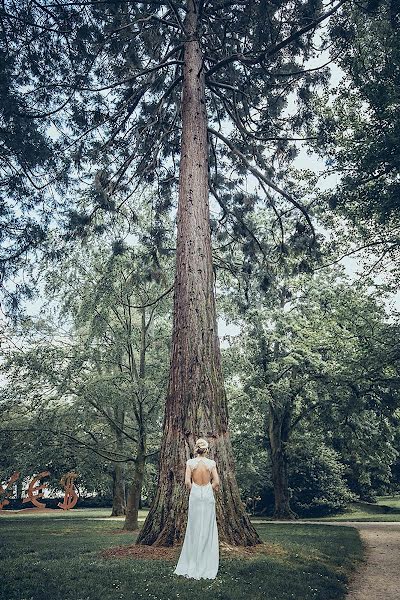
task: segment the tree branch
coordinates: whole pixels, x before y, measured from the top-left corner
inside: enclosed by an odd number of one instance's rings
[[[298,209],[301,211],[310,227],[313,238],[313,244],[316,240],[316,237],[314,227],[306,209],[300,202],[296,200],[289,194],[280,188],[262,173],[258,168],[254,167],[238,148],[235,147],[224,135],[210,127],[207,128],[209,132],[223,141],[229,148],[232,152],[242,160],[249,170],[257,179],[262,181],[269,187],[281,195]]]
[[[207,71],[207,77],[211,76],[225,66],[233,62],[240,62],[245,65],[253,65],[262,63],[267,58],[272,56],[312,29],[331,16],[348,0],[340,0],[336,6],[324,13],[318,18],[314,20],[307,25],[292,34],[277,44],[253,57],[240,53],[234,53],[218,62]]]

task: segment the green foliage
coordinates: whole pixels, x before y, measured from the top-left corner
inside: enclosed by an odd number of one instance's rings
[[[168,258],[164,257],[157,283],[153,274],[154,264],[145,247],[138,244],[133,248],[124,248],[122,252],[113,252],[107,248],[93,247],[83,252],[76,249],[59,269],[47,268],[45,292],[50,301],[37,318],[20,318],[17,325],[8,331],[10,346],[3,356],[3,396],[0,406],[2,413],[1,435],[5,436],[4,447],[9,443],[8,451],[2,454],[2,472],[4,476],[18,467],[26,476],[45,468],[52,472],[52,485],[56,487],[61,475],[72,468],[80,473],[77,483],[84,495],[87,491],[110,496],[110,484],[115,463],[125,463],[125,477],[129,481],[133,473],[133,465],[138,449],[143,447],[145,455],[158,451],[162,402],[166,387],[170,333],[170,296],[164,288],[169,285],[167,264]]]
[[[349,492],[365,499],[371,499],[376,492],[396,484],[390,470],[395,467],[398,454],[395,432],[398,425],[399,388],[398,349],[399,324],[395,314],[388,322],[383,305],[381,293],[358,283],[350,284],[334,271],[315,277],[304,275],[291,279],[291,285],[281,283],[281,306],[271,306],[252,296],[253,308],[246,311],[245,320],[239,314],[234,321],[242,331],[224,351],[224,365],[230,400],[231,427],[238,464],[239,481],[245,496],[263,496],[262,504],[270,511],[271,498],[270,465],[267,457],[268,443],[268,426],[272,407],[275,414],[285,415],[289,420],[289,438],[287,444],[289,463],[289,486],[293,491],[293,500],[300,513],[324,513],[342,507],[349,498]],[[231,304],[229,316],[233,319],[234,311]],[[276,290],[271,290],[272,299],[278,294]]]
[[[319,439],[309,430],[298,436],[289,447],[289,474],[291,498],[291,505],[299,516],[320,516],[337,512],[343,510],[354,497],[350,491],[345,478],[345,468],[338,453]]]
[[[399,4],[390,0],[380,0],[363,10],[351,9],[351,19],[334,19],[331,30],[332,40],[331,56],[344,74],[336,88],[315,99],[315,105],[320,118],[317,126],[322,135],[318,143],[312,143],[314,151],[324,159],[329,171],[337,173],[338,181],[336,187],[322,194],[317,200],[319,206],[316,210],[322,220],[333,228],[335,237],[352,249],[355,243],[366,248],[366,254],[372,270],[383,272],[397,287],[399,274],[398,263],[400,242],[399,235],[400,154],[399,150],[400,124],[398,105],[398,91],[400,84],[400,43],[398,33],[400,18]],[[341,217],[346,219],[347,234],[344,238],[343,226],[339,231]]]
[[[1,165],[0,186],[0,280],[4,280],[15,273],[27,251],[35,248],[44,241],[51,213],[56,205],[55,199],[46,198],[40,185],[47,172],[55,168],[56,162],[54,154],[55,146],[42,123],[26,118],[27,104],[22,88],[27,82],[22,72],[16,73],[15,58],[6,46],[7,42],[4,28],[0,28],[0,161]],[[14,296],[8,301],[13,302]]]
[[[299,516],[307,517],[311,516],[316,517],[336,513],[343,510],[355,496],[350,492],[345,476],[345,467],[341,461],[340,455],[322,441],[314,436],[312,431],[306,431],[291,443],[288,450],[289,460],[289,491],[291,499],[291,506]],[[234,436],[234,446],[237,478],[243,500],[247,505],[248,511],[270,516],[274,513],[274,491],[272,483],[270,458],[266,450],[261,448],[252,448],[249,439],[246,448],[246,452],[241,453],[238,449],[238,438]]]

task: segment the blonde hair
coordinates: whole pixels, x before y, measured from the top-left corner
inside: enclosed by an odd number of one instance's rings
[[[209,445],[206,439],[202,438],[198,438],[196,441],[194,451],[195,453],[204,454],[208,453],[209,449]]]

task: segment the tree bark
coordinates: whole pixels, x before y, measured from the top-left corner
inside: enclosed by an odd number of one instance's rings
[[[146,360],[147,338],[146,334],[148,326],[146,322],[146,309],[143,307],[141,315],[141,339],[139,351],[139,372],[133,369],[133,373],[138,389],[134,411],[138,430],[137,435],[138,441],[134,473],[133,479],[128,493],[126,515],[123,530],[135,531],[139,528],[138,517],[139,509],[141,502],[141,496],[145,471],[147,441],[146,426],[146,419],[143,408],[144,398],[142,385],[146,375]],[[129,327],[131,327],[131,316],[129,313]],[[130,352],[132,358],[134,351],[132,346]],[[131,364],[133,365],[133,359]]]
[[[126,509],[125,484],[124,480],[125,478],[125,467],[122,463],[118,462],[113,464],[113,500],[111,516],[118,516],[125,515]],[[121,454],[122,454],[124,447],[123,435],[120,429],[115,428],[116,450]],[[115,420],[123,427],[125,418],[124,412],[115,408],[114,415]]]
[[[142,489],[145,469],[145,456],[143,451],[139,451],[137,455],[135,466],[133,479],[128,494],[126,516],[123,528],[124,530],[135,531],[139,528],[138,516]]]
[[[272,472],[272,479],[274,490],[275,501],[274,518],[281,519],[293,519],[297,518],[296,513],[291,509],[290,505],[288,471],[288,461],[286,449],[290,432],[291,411],[286,407],[275,408],[271,402],[269,408],[269,442]]]
[[[23,483],[21,479],[22,478],[19,478],[16,483],[16,496],[17,500],[22,500],[23,487]]]
[[[227,402],[222,373],[215,305],[208,193],[208,149],[203,60],[197,36],[199,1],[188,0],[184,23],[185,33],[182,102],[182,130],[179,193],[177,221],[177,242],[171,365],[164,417],[157,492],[144,525],[138,537],[138,544],[170,546],[183,540],[187,521],[188,493],[184,485],[185,462],[190,457],[196,437],[206,437],[210,445],[210,457],[216,460],[221,482],[220,491],[215,493],[217,520],[220,540],[236,545],[253,545],[261,542],[245,511],[238,489],[228,428]]]
[[[118,516],[125,515],[126,508],[125,495],[124,468],[120,463],[115,463],[113,469],[113,496],[112,511],[111,516]]]

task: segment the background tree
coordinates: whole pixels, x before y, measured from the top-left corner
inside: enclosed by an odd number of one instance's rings
[[[113,513],[121,514],[125,513],[125,488],[124,465],[130,466],[125,529],[138,529],[138,513],[146,459],[158,450],[159,414],[162,396],[165,392],[169,326],[165,313],[168,308],[168,295],[164,289],[165,279],[158,284],[152,280],[152,267],[146,264],[146,253],[137,246],[135,252],[127,251],[121,255],[111,256],[102,250],[93,250],[85,256],[76,252],[59,272],[50,271],[47,277],[47,292],[52,300],[60,303],[62,316],[52,324],[50,314],[36,323],[24,322],[26,348],[21,352],[12,352],[5,367],[10,387],[24,375],[23,382],[17,386],[18,393],[30,398],[32,389],[44,411],[44,429],[60,440],[64,435],[77,447],[82,446],[112,463],[113,489]],[[63,422],[64,404],[71,405],[78,418],[70,421],[71,429],[66,428]]]
[[[338,482],[344,476],[350,489],[365,499],[368,487],[367,478],[375,477],[375,487],[388,480],[391,465],[396,457],[394,434],[399,396],[398,352],[397,347],[398,323],[389,323],[377,294],[336,279],[337,273],[314,278],[299,276],[280,288],[281,306],[274,309],[255,300],[252,308],[236,320],[243,328],[238,342],[229,349],[230,360],[237,366],[232,369],[237,394],[238,367],[245,407],[240,413],[239,428],[242,433],[247,419],[251,423],[250,430],[254,431],[254,408],[265,433],[257,438],[269,451],[272,484],[274,488],[276,518],[295,517],[290,506],[289,457],[296,461],[292,438],[294,432],[299,445],[312,434],[316,445],[319,441],[331,473]],[[311,501],[297,495],[297,503],[302,509]],[[335,502],[327,496],[325,502],[334,507]],[[335,452],[343,465],[337,467]],[[246,398],[251,398],[252,409],[247,405]],[[376,439],[371,453],[370,439]],[[342,493],[342,504],[349,496]],[[293,464],[290,472],[296,473]]]
[[[400,123],[398,107],[399,69],[399,36],[400,10],[398,4],[389,0],[378,2],[369,2],[360,10],[352,10],[350,20],[333,19],[331,23],[332,46],[330,52],[341,71],[342,76],[336,88],[330,90],[315,100],[320,117],[318,127],[324,134],[317,144],[311,143],[315,152],[325,161],[327,173],[336,175],[337,185],[319,196],[318,202],[321,218],[332,231],[338,255],[364,250],[360,255],[367,259],[367,270],[391,278],[392,283],[398,288],[399,239],[399,182],[400,158],[398,141],[400,133]],[[339,226],[345,217],[346,228]],[[343,233],[337,234],[347,229],[347,236],[343,239]]]

